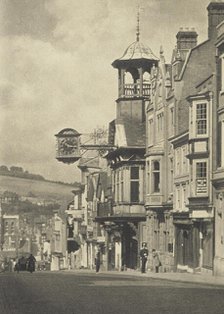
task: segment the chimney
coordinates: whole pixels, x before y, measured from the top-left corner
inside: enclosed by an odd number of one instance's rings
[[[193,27],[192,29],[187,28],[185,29],[181,28],[177,34],[176,36],[177,40],[177,49],[180,50],[184,49],[185,50],[189,50],[193,48],[197,45],[197,37],[198,35]]]
[[[220,2],[214,2],[214,1],[210,3],[207,8],[208,12],[208,37],[209,39],[216,38],[217,34],[217,30],[216,29],[217,25],[221,23],[224,19],[224,2],[218,1]]]

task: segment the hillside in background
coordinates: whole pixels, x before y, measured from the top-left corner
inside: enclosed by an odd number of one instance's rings
[[[0,175],[14,177],[28,179],[34,180],[51,182],[58,183],[65,185],[73,186],[75,187],[79,185],[79,182],[69,183],[67,183],[59,181],[54,181],[46,179],[41,175],[37,174],[30,173],[26,170],[25,170],[21,167],[14,166],[8,167],[4,165],[1,165],[0,168]]]
[[[2,175],[0,175],[0,194],[2,194],[6,191],[14,192],[21,196],[28,196],[32,195],[36,198],[43,200],[53,201],[61,204],[66,204],[72,200],[73,196],[72,192],[75,188],[72,186],[58,183],[28,179],[13,177]]]

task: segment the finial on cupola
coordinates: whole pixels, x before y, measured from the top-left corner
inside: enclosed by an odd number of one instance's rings
[[[164,51],[162,45],[160,47],[160,55],[163,55]]]
[[[136,34],[136,40],[139,41],[140,33],[140,6],[138,5],[137,17],[137,21]]]

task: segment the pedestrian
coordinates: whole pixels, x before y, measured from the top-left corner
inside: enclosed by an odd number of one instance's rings
[[[159,272],[159,268],[161,265],[161,264],[158,252],[154,249],[152,251],[153,267],[154,272],[157,273]]]
[[[141,272],[144,273],[146,272],[146,265],[148,257],[148,252],[147,245],[144,241],[142,244],[142,247],[140,251],[141,267]]]
[[[100,269],[101,257],[100,246],[97,246],[96,250],[95,259],[96,273],[98,273]]]
[[[33,272],[35,271],[35,267],[36,259],[31,253],[29,257],[27,260],[27,270],[32,273]]]

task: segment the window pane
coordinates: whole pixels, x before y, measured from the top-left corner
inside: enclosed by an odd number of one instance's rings
[[[154,164],[154,170],[160,170],[160,165],[158,161],[155,161]]]
[[[197,122],[197,134],[206,134],[207,132],[207,121],[205,120],[200,120],[198,121]]]
[[[196,122],[197,134],[206,134],[207,132],[207,105],[205,104],[197,104],[196,111]]]
[[[139,182],[133,181],[131,183],[131,202],[139,202]]]
[[[196,174],[197,178],[203,178],[207,176],[206,162],[199,162],[198,164],[197,162],[196,169]]]
[[[154,175],[154,192],[159,192],[160,190],[160,173],[158,172],[156,172],[152,175]]]
[[[198,162],[196,165],[196,190],[197,194],[203,193],[207,193],[207,166],[206,162]]]
[[[139,167],[131,167],[131,179],[139,179]]]

